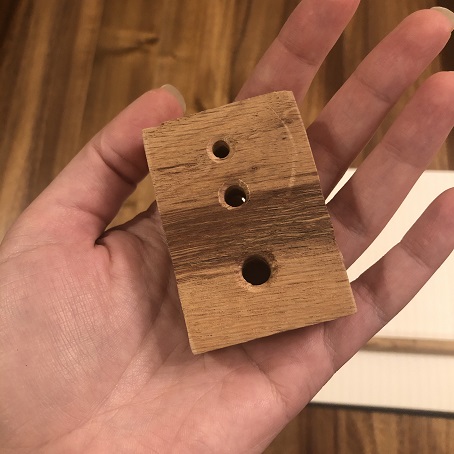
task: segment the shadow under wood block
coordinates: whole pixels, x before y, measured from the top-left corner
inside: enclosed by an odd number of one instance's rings
[[[145,148],[158,204],[174,267],[191,346],[193,353],[201,353],[288,330],[318,323],[354,313],[356,309],[348,279],[335,239],[308,141],[296,102],[291,92],[277,92],[223,106],[186,117],[144,131]]]

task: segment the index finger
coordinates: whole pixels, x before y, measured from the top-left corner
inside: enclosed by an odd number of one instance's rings
[[[360,0],[302,0],[290,16],[279,34],[259,62],[253,72],[240,91],[236,99],[241,100],[273,91],[286,90],[292,90],[298,103],[303,100],[319,68],[349,22],[358,6]]]

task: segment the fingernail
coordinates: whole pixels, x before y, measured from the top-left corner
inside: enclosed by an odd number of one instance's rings
[[[160,88],[165,90],[172,94],[176,99],[179,103],[183,110],[183,113],[186,112],[186,104],[183,96],[178,89],[174,86],[170,84],[166,84],[160,87]]]
[[[430,9],[432,9],[438,11],[450,20],[452,26],[452,30],[454,30],[454,12],[446,8],[442,7],[434,7]]]

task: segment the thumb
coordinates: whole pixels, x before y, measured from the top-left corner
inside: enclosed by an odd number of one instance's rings
[[[81,150],[58,176],[28,208],[13,227],[15,232],[25,229],[28,237],[32,235],[44,241],[63,240],[67,239],[72,242],[82,239],[94,242],[101,234],[117,213],[125,199],[131,194],[148,171],[142,139],[142,129],[157,126],[163,122],[181,116],[185,110],[185,103],[182,96],[174,86],[166,85],[158,89],[152,90],[144,94],[125,109],[104,128]]]

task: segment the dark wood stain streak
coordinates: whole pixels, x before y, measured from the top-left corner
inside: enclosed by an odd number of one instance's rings
[[[33,148],[34,159],[37,164],[37,170],[33,175],[33,182],[28,188],[28,198],[33,199],[36,195],[36,191],[42,192],[54,175],[54,169],[47,164],[53,160],[55,148],[51,145],[58,142],[58,137],[62,129],[62,115],[49,118],[52,111],[51,106],[58,108],[61,112],[65,107],[61,94],[67,91],[71,68],[71,61],[73,56],[75,40],[77,36],[78,24],[80,17],[80,3],[75,2],[67,6],[69,10],[67,15],[61,10],[66,6],[60,3],[54,11],[44,11],[45,14],[54,14],[54,18],[60,18],[53,21],[53,26],[46,45],[51,48],[57,44],[54,51],[47,54],[46,68],[41,81],[38,120],[33,126],[33,136],[36,141],[33,145],[38,145]],[[52,86],[52,90],[46,90],[47,86]],[[41,39],[38,35],[35,39]]]
[[[24,6],[24,4],[15,0],[3,0],[0,4],[0,57],[2,61],[5,53],[3,49],[3,45],[7,36],[11,33],[10,28],[13,22],[14,18],[20,17],[20,12],[18,15],[17,9]]]
[[[297,243],[305,248],[307,254],[313,255],[318,247],[334,243],[326,231],[332,232],[330,221],[325,209],[320,205],[319,191],[316,185],[306,184],[290,188],[280,189],[253,194],[251,200],[235,210],[224,208],[217,202],[211,206],[168,212],[162,215],[163,224],[168,236],[168,242],[177,272],[184,274],[202,270],[213,270],[227,261],[236,262],[246,254],[251,255],[265,251],[272,251],[276,249],[292,249]],[[278,219],[277,223],[273,225],[273,218]],[[232,238],[232,230],[238,233]],[[266,213],[267,219],[263,220],[263,213]]]
[[[0,157],[0,176],[6,166],[6,163],[9,157],[12,145],[17,128],[17,122],[15,116],[14,106],[24,101],[18,86],[19,82],[20,67],[22,63],[22,56],[26,48],[32,12],[32,5],[28,2],[18,2],[14,1],[3,4],[0,12],[4,13],[0,47],[0,85],[2,88],[0,91],[0,121],[3,126],[10,125],[0,136],[0,144],[1,148]],[[22,32],[22,38],[15,44],[15,37]],[[11,52],[14,47],[15,51]]]
[[[189,169],[192,167],[194,167],[194,165],[188,164],[175,164],[175,165],[163,167],[158,167],[157,170],[160,171],[178,170],[179,171],[183,169]]]

